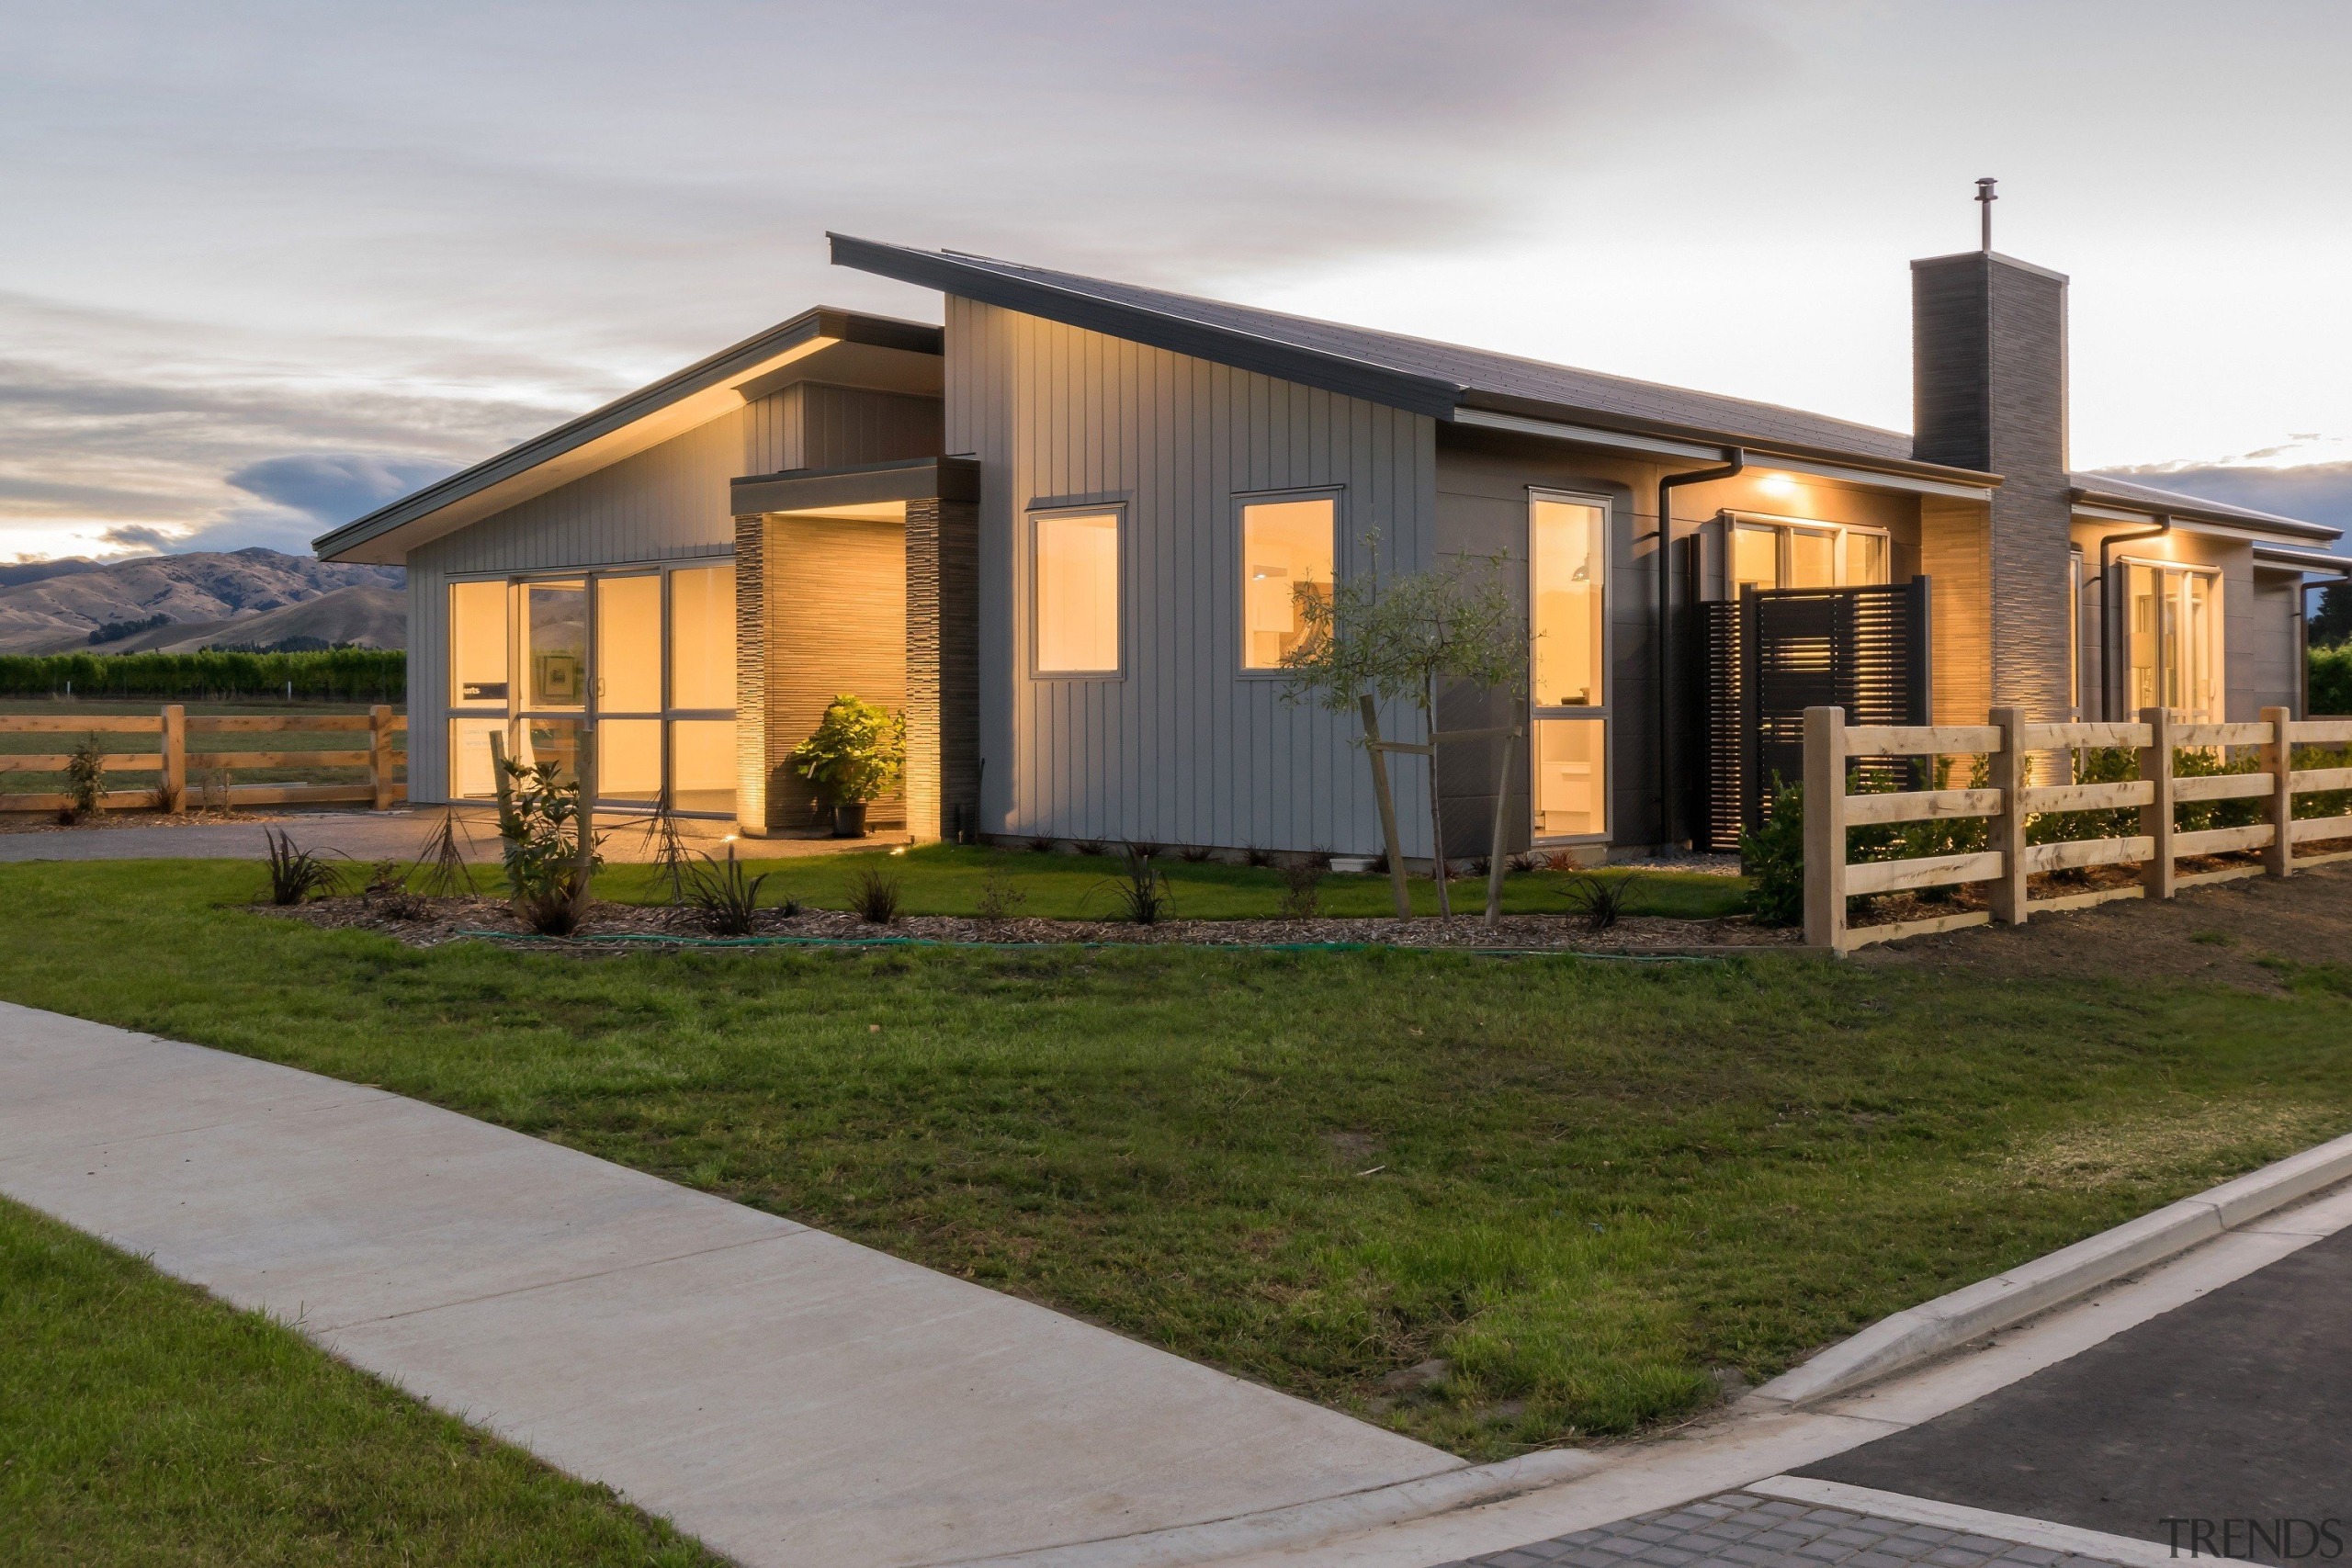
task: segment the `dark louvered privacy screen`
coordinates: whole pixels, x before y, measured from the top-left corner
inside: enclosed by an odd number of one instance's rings
[[[1923,575],[1901,584],[1825,589],[1746,590],[1739,600],[1705,603],[1699,626],[1706,685],[1706,801],[1698,820],[1708,849],[1736,851],[1742,829],[1763,819],[1773,779],[1799,783],[1804,773],[1803,721],[1809,705],[1839,705],[1855,725],[1923,725],[1929,722],[1929,580]]]

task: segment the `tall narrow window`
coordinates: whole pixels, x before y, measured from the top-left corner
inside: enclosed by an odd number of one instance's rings
[[[1119,512],[1044,513],[1033,518],[1033,572],[1035,671],[1041,675],[1114,675],[1120,671]]]
[[[528,686],[526,707],[532,710],[583,708],[586,701],[587,596],[584,582],[532,582],[526,587]]]
[[[1599,500],[1535,493],[1530,499],[1530,621],[1534,719],[1530,750],[1532,832],[1537,839],[1600,838],[1607,832],[1608,619],[1609,509]]]
[[[1845,558],[1843,581],[1849,585],[1882,585],[1889,581],[1889,540],[1886,535],[1848,529],[1843,535]]]
[[[1305,643],[1309,632],[1307,614],[1311,603],[1329,604],[1334,570],[1337,506],[1333,498],[1251,502],[1241,506],[1243,669],[1280,670],[1283,656]]]
[[[595,697],[600,715],[659,712],[662,708],[661,619],[662,583],[659,573],[602,576],[595,580]]]
[[[680,709],[732,710],[736,705],[735,569],[731,566],[679,569],[670,575],[671,706]]]
[[[1537,496],[1531,502],[1532,608],[1531,627],[1533,638],[1533,702],[1537,707],[1592,707],[1603,705],[1604,648],[1606,605],[1605,509],[1596,504]]]
[[[2067,581],[2068,608],[2067,615],[2068,697],[2070,709],[2078,720],[2082,716],[2082,686],[2083,666],[2082,622],[2085,563],[2084,552],[2077,548],[2070,551]]]
[[[2158,602],[2161,587],[2161,573],[2147,566],[2132,565],[2125,568],[2127,613],[2125,658],[2127,705],[2134,717],[2142,708],[2158,705],[2162,699],[2158,684],[2159,629]]]
[[[460,706],[506,706],[509,690],[508,609],[510,591],[505,581],[457,582],[450,586],[449,637],[450,640],[451,703]]]

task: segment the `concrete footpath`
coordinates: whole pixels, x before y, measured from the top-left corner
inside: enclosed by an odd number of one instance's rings
[[[0,1003],[0,1191],[126,1248],[236,1304],[274,1313],[343,1357],[582,1476],[601,1480],[745,1564],[905,1567],[1042,1551],[1287,1508],[1464,1470],[1458,1458],[1061,1315],[781,1219],[405,1098],[227,1054]]]

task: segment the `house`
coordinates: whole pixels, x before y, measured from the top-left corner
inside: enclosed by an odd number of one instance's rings
[[[1910,722],[1980,723],[1996,703],[2044,718],[2122,716],[2160,702],[2198,718],[2251,719],[2264,704],[2300,705],[2304,578],[2352,570],[2331,528],[2067,469],[2066,278],[1987,249],[1914,262],[1914,433],[979,257],[833,236],[833,262],[939,291],[943,327],[819,308],[321,537],[321,558],[409,569],[413,799],[488,796],[493,732],[525,756],[562,760],[594,725],[601,800],[731,818],[752,837],[814,832],[812,801],[785,762],[837,691],[905,711],[910,752],[905,789],[871,818],[916,838],[1046,838],[1376,852],[1382,838],[1355,718],[1288,698],[1280,657],[1300,636],[1293,585],[1472,554],[1506,558],[1533,634],[1532,739],[1506,771],[1487,743],[1442,748],[1438,778],[1453,853],[1481,850],[1498,789],[1513,841],[1599,857],[1734,833],[1708,792],[1755,791],[1793,692],[1847,693]],[[1494,722],[1494,698],[1456,691],[1440,704],[1447,729]],[[1403,799],[1428,790],[1422,758],[1395,760]],[[1414,732],[1408,706],[1383,720],[1390,734]],[[1408,813],[1408,852],[1431,848]]]

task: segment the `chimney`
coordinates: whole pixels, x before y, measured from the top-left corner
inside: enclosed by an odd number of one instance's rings
[[[1937,583],[1935,617],[1982,625],[1981,641],[1953,630],[1949,655],[1945,627],[1937,626],[1939,722],[1949,673],[1956,721],[1983,722],[1979,705],[2016,704],[2040,722],[2068,717],[2066,602],[2071,513],[2067,474],[2066,277],[1989,250],[1989,204],[1984,250],[1912,262],[1916,456],[1920,460],[1999,474],[1987,518],[1973,506],[1966,516],[1948,508],[1923,523],[1923,556],[1933,577],[1938,560],[1959,565],[1964,581]],[[1984,664],[1970,645],[1990,650],[1990,671],[1963,683],[1966,666]],[[1946,657],[1960,658],[1963,666],[1945,671]]]

